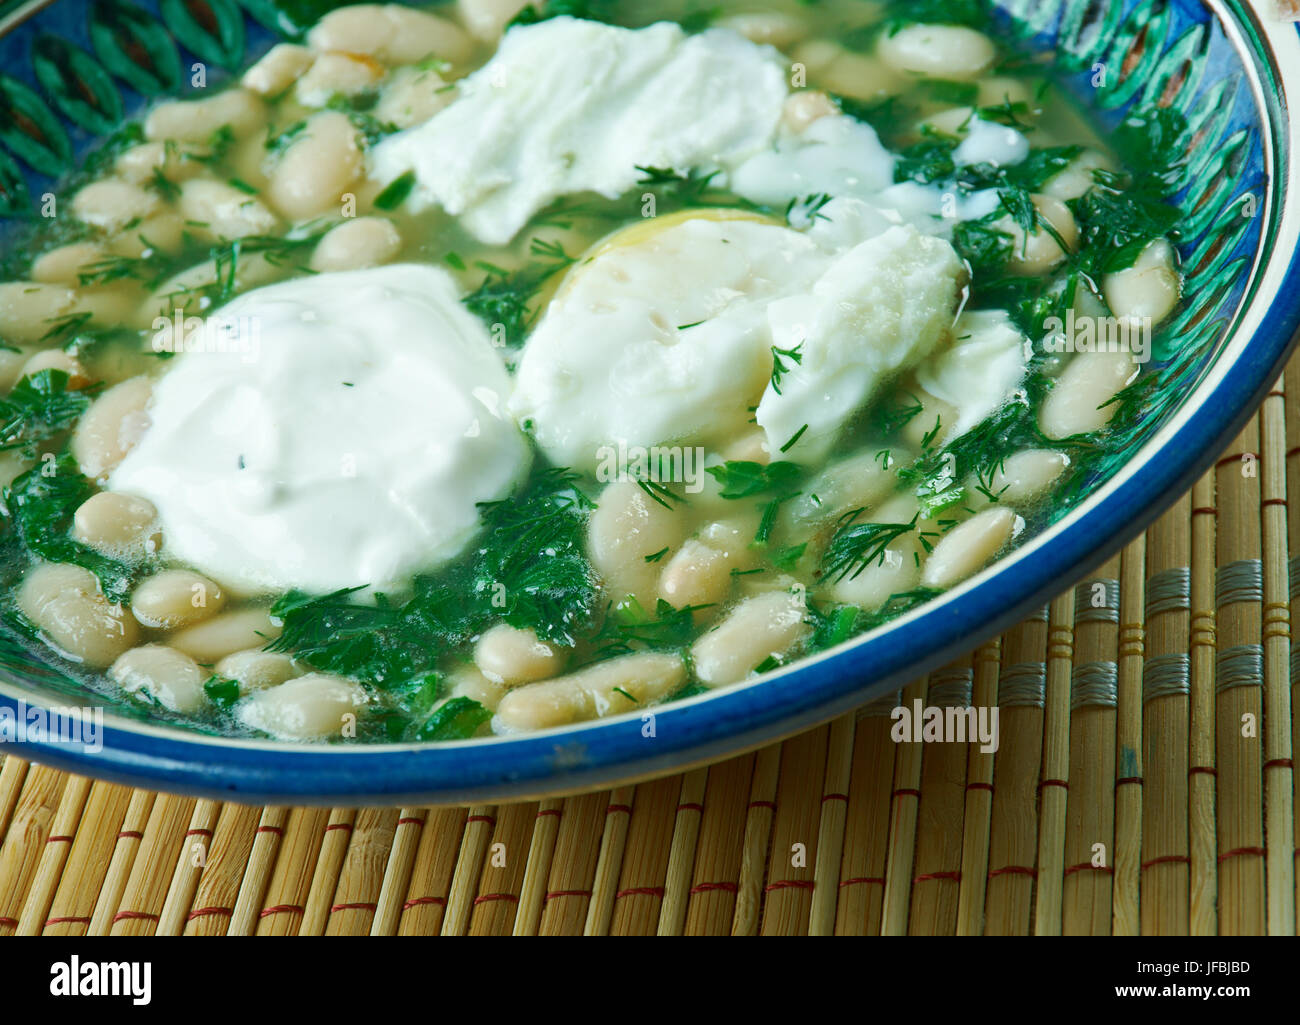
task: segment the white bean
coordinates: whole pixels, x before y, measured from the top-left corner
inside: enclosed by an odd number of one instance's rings
[[[334,96],[351,96],[366,91],[384,76],[385,70],[382,64],[370,57],[342,52],[323,53],[316,58],[309,70],[298,79],[294,87],[294,96],[298,103],[310,107],[324,107]]]
[[[81,364],[75,357],[61,349],[46,349],[33,354],[22,367],[19,377],[30,377],[44,370],[60,370],[68,375],[68,387],[74,389],[82,388],[90,384],[90,380]]]
[[[922,583],[927,587],[942,589],[951,587],[980,570],[1001,551],[1023,525],[1022,521],[1010,507],[999,505],[985,510],[950,530],[935,546],[926,562],[922,575]]]
[[[245,649],[264,646],[279,636],[282,624],[272,620],[267,610],[254,608],[221,613],[205,621],[177,632],[168,639],[171,645],[185,652],[202,664],[211,664],[225,656]]]
[[[161,203],[158,195],[121,179],[107,178],[85,186],[77,192],[73,200],[73,213],[79,220],[108,232],[117,232],[132,223],[143,219],[156,211]]]
[[[173,184],[199,173],[205,166],[199,158],[208,152],[207,148],[188,144],[179,144],[168,141],[154,141],[140,144],[125,151],[119,156],[114,165],[114,170],[120,178],[137,186],[146,187],[157,182],[158,175]]]
[[[11,343],[24,344],[36,344],[51,330],[51,323],[76,311],[77,294],[65,286],[19,281],[0,283],[0,336]]]
[[[197,236],[228,240],[272,233],[278,224],[276,218],[258,198],[228,183],[207,179],[196,179],[185,182],[180,188],[179,210]]]
[[[648,609],[655,593],[660,566],[645,557],[679,544],[685,533],[684,517],[680,513],[666,508],[646,494],[634,481],[618,481],[608,485],[601,494],[588,526],[588,553],[594,568],[603,580],[610,595],[618,602],[631,594]]]
[[[492,681],[473,665],[460,665],[448,673],[448,698],[466,697],[495,712],[502,698],[510,688],[503,683]]]
[[[96,243],[70,243],[50,250],[33,260],[31,268],[31,280],[42,283],[74,286],[79,283],[79,276],[90,266],[103,259],[105,255],[103,248]]]
[[[77,541],[102,552],[136,558],[157,552],[161,544],[161,535],[157,525],[157,509],[145,499],[106,490],[93,495],[80,505],[74,514],[71,535]]]
[[[799,19],[790,15],[773,12],[748,12],[734,14],[718,20],[715,26],[729,29],[756,43],[771,45],[783,50],[800,41],[806,34],[804,23]]]
[[[400,234],[390,221],[378,217],[363,217],[347,220],[333,228],[322,237],[312,254],[310,268],[318,272],[347,270],[374,267],[390,262],[401,249],[402,241]]]
[[[664,566],[659,582],[659,596],[677,608],[717,605],[724,601],[732,587],[734,571],[752,568],[759,563],[749,546],[757,527],[757,517],[736,518],[714,522],[702,528],[694,538],[688,539]]]
[[[205,99],[167,102],[154,108],[146,118],[144,128],[146,138],[150,140],[173,140],[179,142],[208,143],[221,128],[229,128],[235,137],[241,137],[263,126],[265,119],[265,107],[256,95],[242,88],[227,89]]]
[[[696,539],[688,539],[668,561],[661,574],[659,584],[659,596],[676,608],[716,605],[725,599],[733,582],[729,560],[725,554]]]
[[[343,735],[355,722],[355,716],[369,701],[368,695],[360,685],[346,678],[327,674],[311,673],[270,688],[255,691],[237,707],[237,716],[245,725],[281,739],[298,740],[321,740]]]
[[[374,111],[374,116],[382,122],[392,124],[400,128],[408,128],[426,121],[450,103],[456,96],[455,86],[447,83],[433,71],[409,67],[397,69],[390,75]]]
[[[144,626],[156,629],[172,630],[190,626],[208,620],[225,606],[226,596],[218,584],[202,575],[183,569],[170,569],[160,571],[142,581],[135,589],[131,597],[132,611],[138,621]]]
[[[294,84],[295,80],[312,66],[316,56],[307,48],[293,44],[283,43],[275,45],[242,76],[241,83],[244,88],[266,97],[277,97],[284,93]]]
[[[304,675],[303,670],[292,656],[284,653],[267,651],[255,648],[232,653],[219,660],[214,667],[215,674],[222,678],[236,681],[239,685],[241,695],[279,685],[293,678]]]
[[[460,19],[474,36],[483,41],[492,42],[500,38],[507,24],[528,4],[529,0],[457,0],[457,6]]]
[[[412,64],[431,55],[457,64],[467,58],[473,50],[473,43],[464,31],[448,20],[400,5],[361,4],[337,9],[327,14],[313,27],[308,36],[309,45],[318,52],[337,50],[372,56],[390,65]]]
[[[1175,308],[1180,298],[1181,278],[1175,267],[1173,247],[1164,239],[1157,239],[1148,244],[1131,267],[1105,275],[1103,282],[1103,292],[1107,302],[1116,315],[1136,324],[1148,322],[1152,327],[1164,320]]]
[[[308,218],[341,208],[341,196],[362,174],[363,154],[357,131],[345,114],[337,111],[321,111],[311,117],[297,139],[286,150],[271,174],[268,193],[270,201],[284,216],[295,220]],[[346,11],[357,8],[342,8]]]
[[[16,478],[33,467],[33,463],[19,450],[10,449],[0,451],[0,513],[7,512],[3,500],[3,490],[11,485]]]
[[[767,659],[782,656],[808,636],[810,629],[805,620],[806,609],[803,595],[777,591],[751,598],[738,605],[717,627],[697,640],[691,650],[693,666],[700,681],[710,687],[741,681]]]
[[[1137,376],[1138,367],[1127,352],[1093,351],[1077,353],[1057,379],[1044,401],[1039,416],[1040,429],[1046,437],[1056,440],[1097,430],[1108,424],[1119,406],[1110,401]]]
[[[905,423],[900,433],[902,438],[912,447],[919,450],[928,444],[933,446],[942,442],[959,419],[956,407],[944,400],[930,394],[917,385],[908,389],[909,394],[902,397],[903,402],[910,404],[914,398],[923,408]]]
[[[219,268],[215,261],[209,260],[180,272],[162,284],[142,305],[135,318],[135,325],[142,329],[154,327],[155,318],[173,318],[177,310],[192,314],[201,312],[204,308],[205,291],[225,279],[229,272],[229,268]],[[285,269],[270,260],[262,253],[249,253],[240,257],[235,268],[234,277],[236,290],[241,291],[283,276]]]
[[[902,85],[896,73],[886,64],[869,55],[842,50],[835,58],[819,75],[819,83],[830,91],[857,99],[868,101],[879,100],[901,92]]]
[[[474,662],[488,680],[510,686],[550,678],[561,670],[566,659],[566,652],[558,646],[540,639],[533,630],[517,628],[506,624],[498,624],[485,632],[476,643],[474,650]]]
[[[140,376],[122,382],[108,389],[94,401],[78,423],[71,440],[71,451],[83,473],[94,480],[101,481],[121,462],[138,441],[148,427],[149,419],[146,409],[152,390],[148,377]]]
[[[108,671],[109,677],[128,693],[137,694],[142,692],[169,710],[185,713],[195,713],[208,701],[203,686],[206,675],[191,657],[166,645],[152,644],[130,649],[117,658]]]
[[[880,58],[897,71],[932,78],[962,80],[975,78],[988,69],[996,58],[996,50],[991,40],[980,32],[966,27],[915,23],[881,36],[876,52]]]
[[[530,684],[512,690],[502,697],[494,722],[504,732],[531,731],[628,712],[667,698],[686,682],[686,667],[678,655],[640,652],[597,663],[552,680]]]
[[[169,254],[178,250],[188,230],[180,214],[172,210],[161,210],[132,227],[112,237],[107,245],[114,254],[137,258],[152,250],[160,250]]]
[[[995,227],[1011,236],[1013,243],[1013,251],[1007,266],[1015,272],[1026,275],[1044,274],[1062,262],[1067,254],[1055,237],[1040,224],[1028,237],[1021,226],[1008,216],[995,221]],[[1078,240],[1078,228],[1072,213],[1061,201],[1047,195],[1033,195],[1033,203],[1038,212],[1052,227],[1068,249],[1072,249]]]
[[[872,507],[889,495],[896,483],[893,467],[897,459],[891,458],[887,464],[873,449],[833,463],[811,480],[798,496],[782,508],[786,524],[797,531],[832,521],[850,509]]]
[[[818,90],[804,90],[793,94],[786,99],[783,109],[782,124],[790,131],[796,134],[803,133],[815,120],[838,113],[838,108],[825,92]]]
[[[1113,164],[1105,155],[1095,150],[1089,149],[1081,153],[1063,169],[1047,181],[1042,188],[1043,194],[1064,201],[1080,198],[1092,188],[1095,183],[1093,173],[1097,170],[1113,170]]]
[[[1064,472],[1070,462],[1069,457],[1061,452],[1044,449],[1026,449],[1008,456],[992,474],[988,489],[998,497],[999,502],[1006,502],[1019,507],[1029,506],[1046,494]]]
[[[118,605],[111,605],[103,595],[94,575],[80,567],[63,564],[40,564],[29,570],[18,590],[17,604],[24,616],[35,625],[56,649],[72,660],[94,669],[105,669],[138,641],[139,632],[135,621]]]

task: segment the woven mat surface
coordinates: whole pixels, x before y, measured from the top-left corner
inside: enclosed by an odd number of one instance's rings
[[[898,694],[795,739],[700,770],[632,787],[537,803],[447,809],[259,808],[136,791],[4,757],[0,775],[0,935],[15,934],[880,934],[1294,934],[1298,902],[1294,695],[1289,632],[1293,550],[1300,553],[1300,364],[1297,359],[1247,428],[1204,478],[1143,536],[1036,617],[901,692],[901,702],[999,707],[1000,745],[993,754],[959,743],[895,743],[890,736]]]

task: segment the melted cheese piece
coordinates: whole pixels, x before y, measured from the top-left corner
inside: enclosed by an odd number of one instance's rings
[[[637,31],[564,16],[508,31],[493,59],[459,84],[458,98],[424,124],[385,139],[373,153],[372,174],[387,183],[409,171],[416,176],[409,202],[417,209],[437,203],[482,241],[494,244],[508,243],[533,215],[562,195],[591,190],[612,199],[631,191],[649,167],[685,171],[737,163],[771,144],[787,93],[784,59],[771,47],[759,46],[726,29],[687,36],[677,24],[659,23]]]
[[[251,291],[220,309],[214,317],[253,343],[240,346],[203,345],[176,357],[154,389],[148,431],[110,478],[110,488],[149,499],[160,511],[165,555],[201,570],[236,594],[276,593],[295,588],[319,594],[351,586],[400,591],[416,573],[434,568],[457,556],[481,527],[476,503],[506,498],[531,462],[526,441],[503,410],[511,381],[482,324],[464,309],[452,278],[428,266],[396,265],[377,269],[320,274]]]

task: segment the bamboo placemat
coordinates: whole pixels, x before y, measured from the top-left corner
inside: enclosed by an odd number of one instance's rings
[[[1236,441],[1197,485],[1142,537],[1036,616],[902,692],[901,701],[1000,707],[1000,745],[995,754],[964,744],[897,744],[889,737],[897,694],[787,742],[680,776],[600,793],[524,804],[459,808],[256,808],[132,790],[4,757],[0,777],[0,935],[19,934],[829,934],[1294,934],[1296,927],[1297,786],[1291,757],[1300,735],[1291,707],[1300,664],[1290,662],[1290,605],[1300,590],[1287,553],[1300,550],[1300,358]]]

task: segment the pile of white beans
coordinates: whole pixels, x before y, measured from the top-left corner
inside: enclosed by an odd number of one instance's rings
[[[455,96],[455,82],[487,57],[522,0],[461,0],[433,14],[393,4],[344,7],[324,17],[302,44],[277,44],[233,85],[204,98],[158,104],[143,121],[143,141],[120,152],[106,175],[81,187],[68,201],[82,238],[46,249],[33,260],[27,280],[0,283],[0,335],[16,349],[0,352],[0,390],[44,368],[64,370],[72,387],[105,384],[69,440],[84,475],[101,486],[148,426],[150,393],[158,362],[141,353],[77,355],[47,342],[50,322],[81,315],[90,327],[148,331],[157,316],[203,312],[202,293],[223,271],[211,258],[184,268],[152,288],[133,278],[83,285],[83,276],[113,257],[172,256],[197,241],[215,244],[255,236],[286,236],[324,223],[300,268],[248,253],[236,267],[239,291],[298,272],[347,270],[447,252],[427,235],[455,225],[375,209],[378,186],[366,178],[365,140],[349,115],[328,105],[335,98],[378,92],[373,117],[402,129],[426,120]],[[713,480],[686,504],[661,504],[633,482],[610,483],[597,496],[587,541],[589,559],[609,601],[696,607],[697,638],[684,653],[643,650],[592,663],[589,645],[570,651],[503,622],[476,639],[471,660],[448,661],[446,698],[469,697],[493,711],[496,732],[527,731],[627,712],[664,700],[692,682],[711,688],[741,682],[763,665],[795,657],[809,641],[809,597],[875,611],[894,595],[920,588],[947,589],[978,572],[1013,543],[1071,463],[1065,449],[1024,449],[1003,460],[991,482],[965,481],[970,501],[904,534],[877,560],[841,580],[819,580],[817,565],[841,515],[860,508],[859,522],[907,523],[920,514],[916,494],[899,489],[897,475],[957,412],[910,380],[898,388],[923,404],[882,461],[875,443],[827,465],[778,515],[773,543],[806,543],[805,553],[784,572],[767,566],[753,545],[760,504],[722,499]],[[16,606],[57,654],[142,699],[183,717],[213,714],[204,684],[212,675],[238,683],[242,724],[285,739],[332,739],[381,699],[357,681],[317,672],[290,654],[263,650],[280,631],[265,607],[228,601],[220,585],[187,568],[166,565],[138,582],[125,604],[111,604],[90,571],[67,563],[31,565],[16,592]],[[857,52],[817,34],[819,18],[862,16],[862,4],[830,2],[822,11],[791,0],[720,18],[718,23],[783,49],[817,86],[794,94],[786,118],[801,126],[836,109],[828,91],[867,101],[904,93],[918,78],[977,83],[979,104],[1034,103],[1026,80],[991,73],[998,53],[990,38],[969,28],[915,24],[881,36],[873,52]],[[1104,428],[1117,408],[1109,402],[1140,370],[1127,353],[1094,352],[1060,359],[1049,369],[1056,379],[1038,413],[1042,435],[1053,442]],[[1090,147],[1032,198],[1053,231],[1024,232],[1009,218],[999,225],[1016,242],[1010,270],[1023,275],[1051,275],[1080,234],[1067,204],[1091,188],[1093,169],[1114,167],[1107,154]],[[72,537],[93,549],[133,563],[155,558],[165,545],[153,506],[139,498],[102,490],[74,511]],[[1181,284],[1171,245],[1158,239],[1128,268],[1098,282],[1111,314],[1159,323],[1174,311]],[[933,105],[916,127],[962,134],[973,108]],[[721,458],[767,463],[771,457],[758,431],[736,439]],[[468,253],[509,269],[527,260],[527,237],[513,248]],[[0,485],[35,465],[32,453],[0,452]],[[565,242],[578,253],[608,229],[577,225]],[[268,148],[269,137],[301,122],[289,146]],[[229,146],[220,162],[207,159],[223,132]],[[1079,313],[1106,312],[1083,294]],[[666,0],[645,14],[679,12]],[[981,497],[980,482],[999,497]]]

